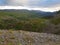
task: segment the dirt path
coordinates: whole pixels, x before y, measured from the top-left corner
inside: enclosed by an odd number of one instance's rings
[[[16,31],[8,30],[10,31],[6,30],[0,30],[0,45],[60,45],[60,35],[49,34],[45,33],[37,33],[33,32],[21,31],[22,30],[18,31]]]

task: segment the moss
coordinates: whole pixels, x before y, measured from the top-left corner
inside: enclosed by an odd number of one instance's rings
[[[23,45],[20,43],[18,43],[18,45]]]
[[[6,45],[13,45],[13,43],[12,42],[8,42],[8,44]]]
[[[0,38],[0,42],[4,42],[4,39]]]
[[[2,34],[1,30],[0,33],[1,34]]]
[[[15,36],[11,36],[10,39],[15,39],[16,37]]]

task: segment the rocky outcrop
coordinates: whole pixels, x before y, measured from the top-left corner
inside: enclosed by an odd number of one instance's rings
[[[45,33],[39,33],[33,32],[21,31],[22,30],[18,31],[6,30],[0,30],[0,45],[60,45],[60,35],[51,34]]]

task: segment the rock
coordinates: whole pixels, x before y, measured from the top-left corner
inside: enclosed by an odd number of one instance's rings
[[[15,31],[11,30],[0,30],[0,45],[60,45],[60,35],[51,34],[45,33],[40,33],[32,32],[24,31],[18,30],[20,31],[16,30],[18,31],[13,30]]]

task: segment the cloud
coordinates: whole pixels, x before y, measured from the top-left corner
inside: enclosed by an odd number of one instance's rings
[[[60,5],[60,0],[56,1],[58,0],[33,0],[32,2],[31,0],[28,6],[35,7],[55,7]]]
[[[2,5],[7,6],[5,5],[12,6],[21,6],[34,7],[55,7],[60,5],[60,0],[56,1],[58,0],[0,0],[0,5]]]
[[[33,10],[37,10],[44,11],[49,12],[47,11],[51,12],[58,11],[60,8],[60,7],[50,8],[32,8],[20,6],[0,6],[0,10],[7,9],[16,9],[17,10],[22,9]]]
[[[0,6],[21,6],[25,8],[26,7],[34,9],[43,9],[48,11],[49,9],[51,12],[52,8],[53,10],[57,10],[60,9],[60,0],[0,0]]]
[[[28,1],[29,0],[6,0],[6,4],[4,5],[13,6],[23,6],[27,5]]]

